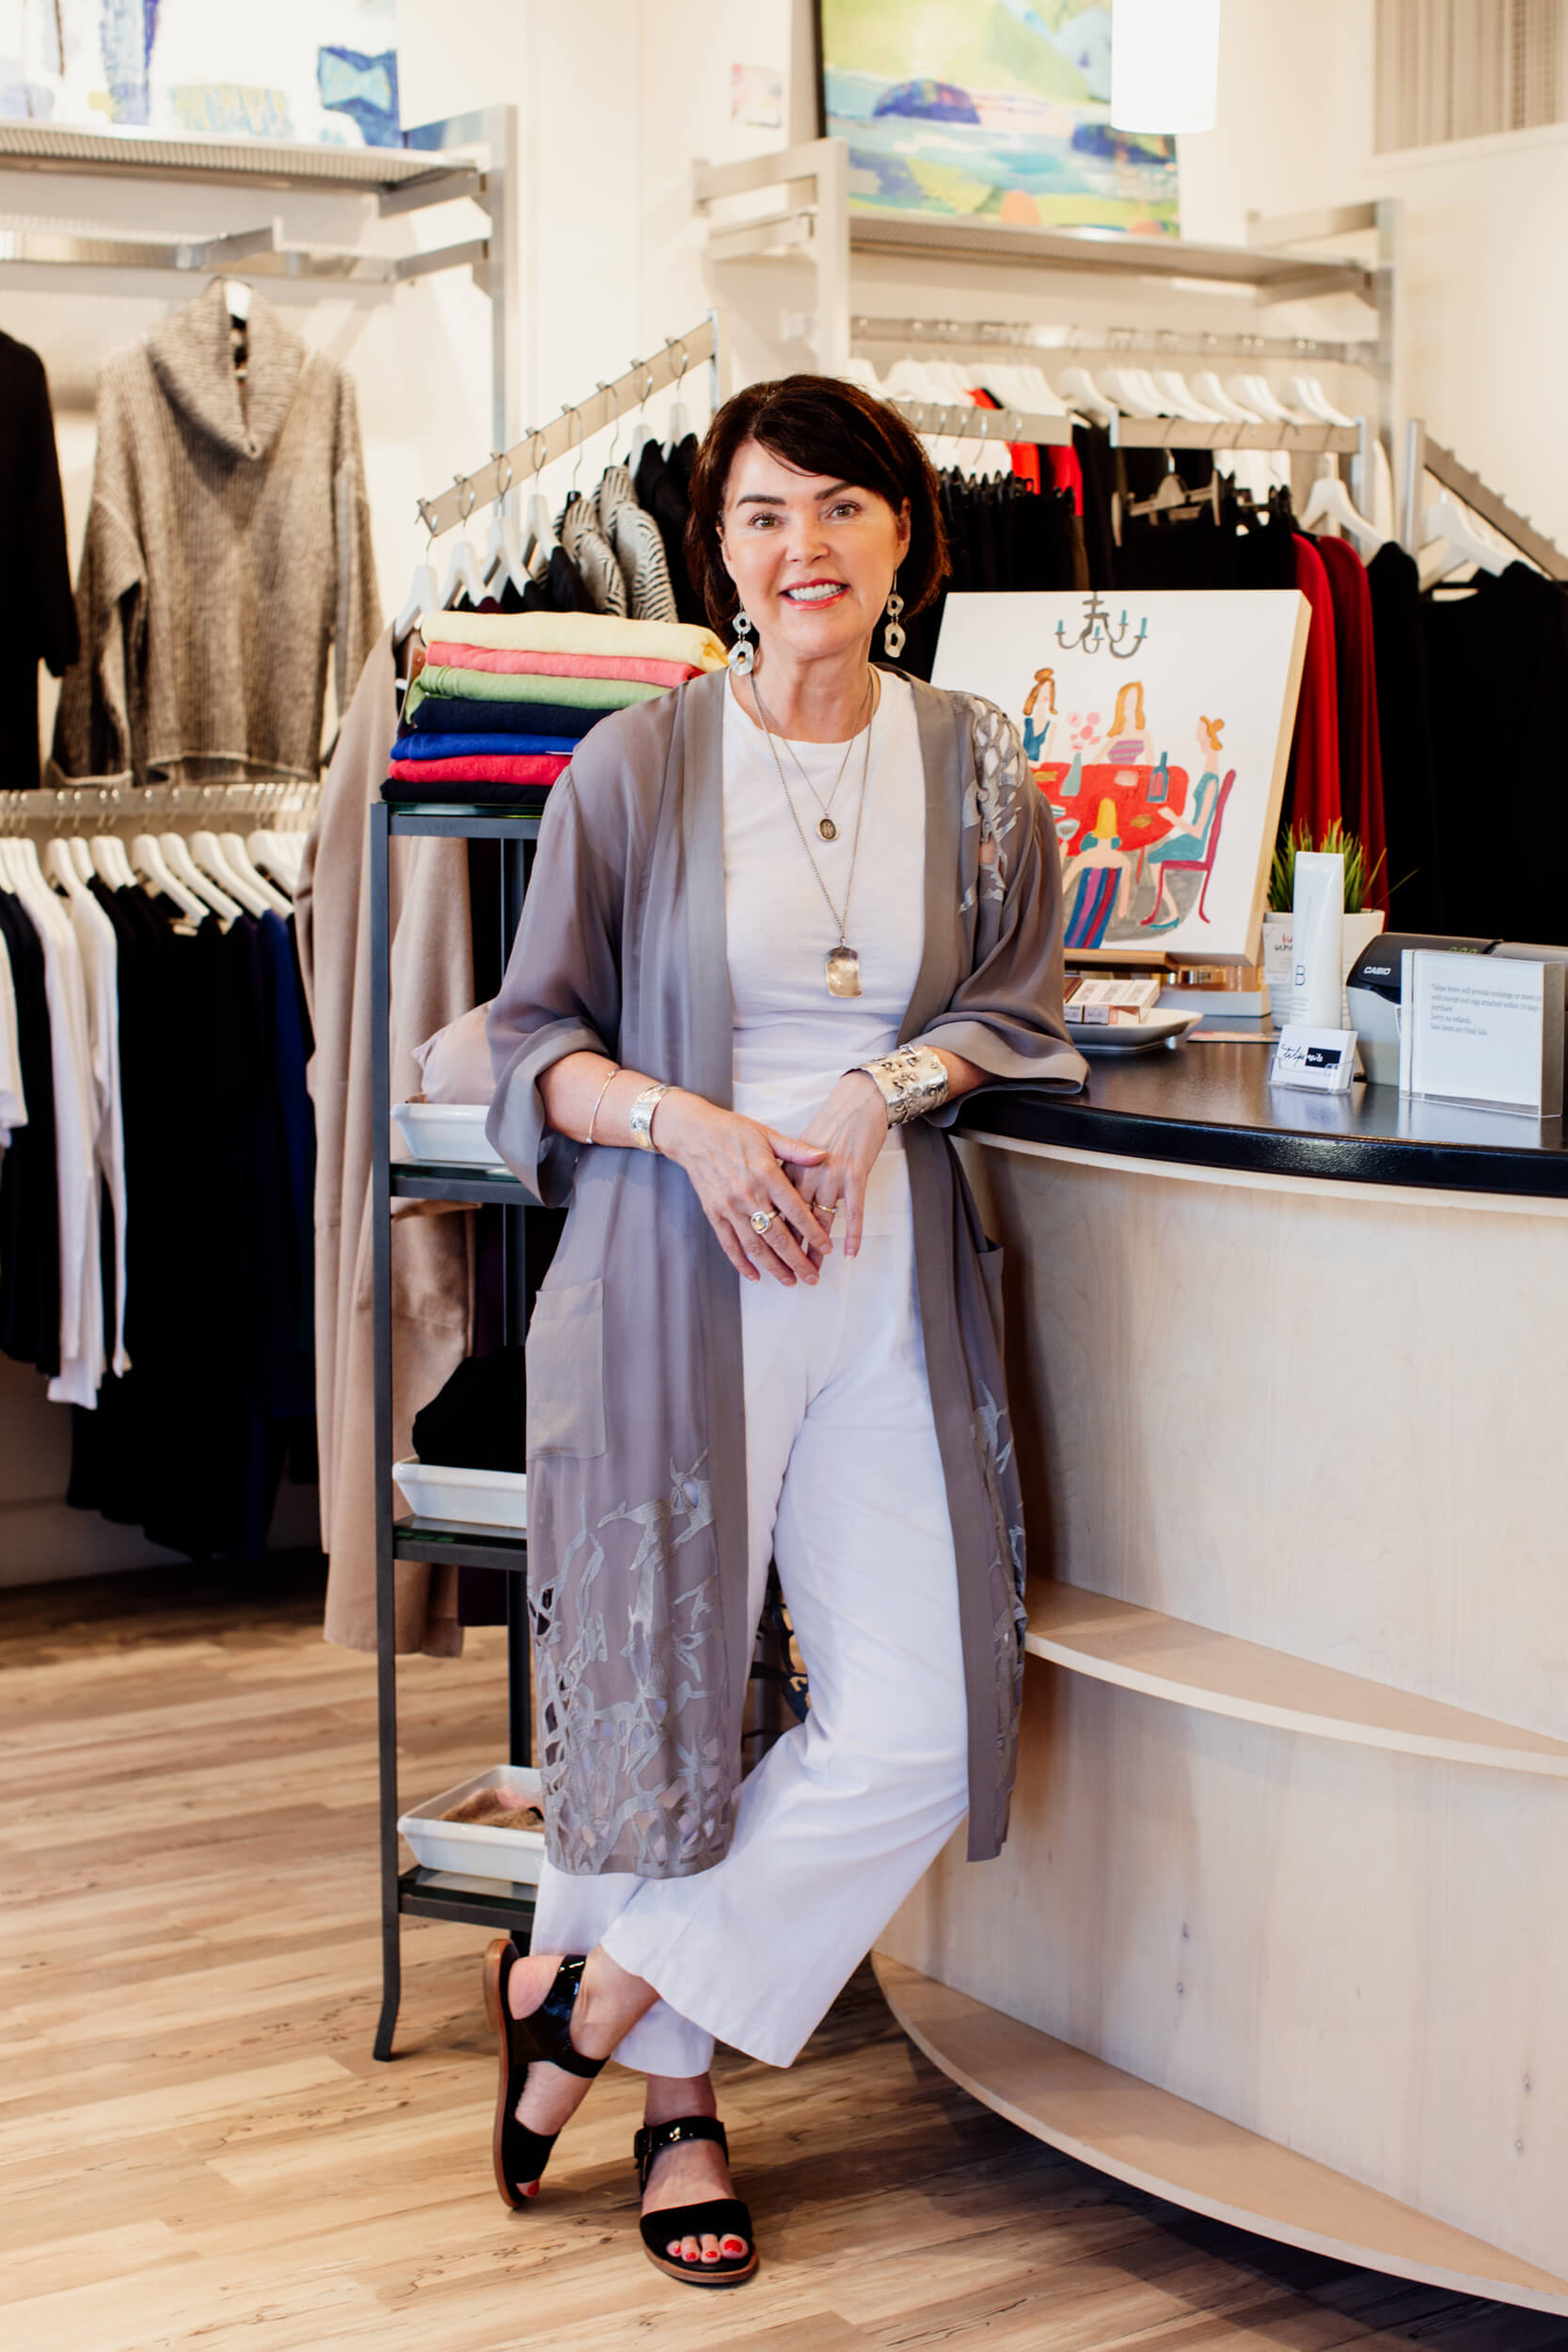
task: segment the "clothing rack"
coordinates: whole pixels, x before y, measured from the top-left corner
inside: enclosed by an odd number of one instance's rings
[[[1342,342],[1164,328],[1110,327],[1090,332],[1013,321],[903,318],[860,314],[850,319],[850,336],[855,343],[892,343],[906,349],[918,344],[989,349],[1036,358],[1043,355],[1067,359],[1136,355],[1327,363],[1372,369],[1377,346],[1370,340]]]
[[[1174,417],[1144,419],[1122,415],[1112,417],[1108,429],[1112,446],[1178,450],[1250,451],[1303,453],[1364,453],[1370,433],[1367,419],[1353,426],[1259,422],[1195,421]]]
[[[1423,421],[1412,418],[1406,422],[1403,533],[1404,546],[1414,552],[1424,537],[1422,480],[1428,474],[1553,580],[1568,580],[1568,556],[1495,493],[1447,449],[1429,437]]]
[[[158,820],[174,827],[196,820],[217,831],[231,819],[263,820],[275,829],[306,831],[312,823],[322,790],[319,783],[296,778],[205,786],[169,785],[128,787],[113,785],[0,792],[0,834],[83,833],[132,834]]]
[[[708,364],[710,406],[716,410],[722,396],[724,337],[720,312],[711,310],[703,321],[681,335],[666,337],[663,351],[647,359],[635,359],[625,373],[576,403],[562,404],[561,416],[546,427],[528,430],[511,448],[495,452],[484,468],[455,479],[451,488],[418,502],[420,516],[433,538],[467,520],[478,506],[499,502],[521,482],[542,473],[551,463],[580,449],[586,438],[642,405],[658,391],[679,384],[692,365]]]
[[[936,440],[950,438],[995,443],[1003,447],[1011,442],[1056,445],[1070,444],[1073,419],[1070,415],[1028,413],[1006,408],[990,409],[968,404],[939,405],[896,396],[887,402],[925,437]]]

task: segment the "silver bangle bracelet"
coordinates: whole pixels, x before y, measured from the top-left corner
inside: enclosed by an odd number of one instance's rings
[[[883,1097],[890,1127],[906,1123],[938,1107],[948,1099],[949,1075],[940,1055],[932,1048],[906,1046],[857,1067],[871,1076]]]
[[[669,1083],[651,1085],[642,1090],[630,1106],[628,1117],[630,1141],[637,1148],[649,1152],[658,1150],[652,1133],[654,1117],[659,1103],[673,1089]]]
[[[600,1089],[591,1114],[584,1141],[585,1145],[593,1145],[594,1141],[594,1128],[599,1110],[610,1085],[620,1073],[620,1066],[615,1066],[611,1071]]]

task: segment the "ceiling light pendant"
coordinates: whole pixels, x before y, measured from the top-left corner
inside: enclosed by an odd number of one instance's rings
[[[1115,128],[1146,133],[1189,133],[1213,129],[1216,119],[1220,0],[1113,0],[1110,121]]]

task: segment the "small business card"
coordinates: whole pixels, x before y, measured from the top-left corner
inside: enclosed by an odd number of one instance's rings
[[[1348,1092],[1355,1071],[1356,1039],[1354,1030],[1332,1030],[1290,1024],[1282,1030],[1270,1072],[1270,1084],[1327,1093]]]

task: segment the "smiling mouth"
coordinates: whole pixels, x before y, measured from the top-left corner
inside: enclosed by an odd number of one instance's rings
[[[833,580],[819,580],[799,584],[781,592],[782,599],[802,607],[819,607],[835,601],[848,593],[847,583]]]

